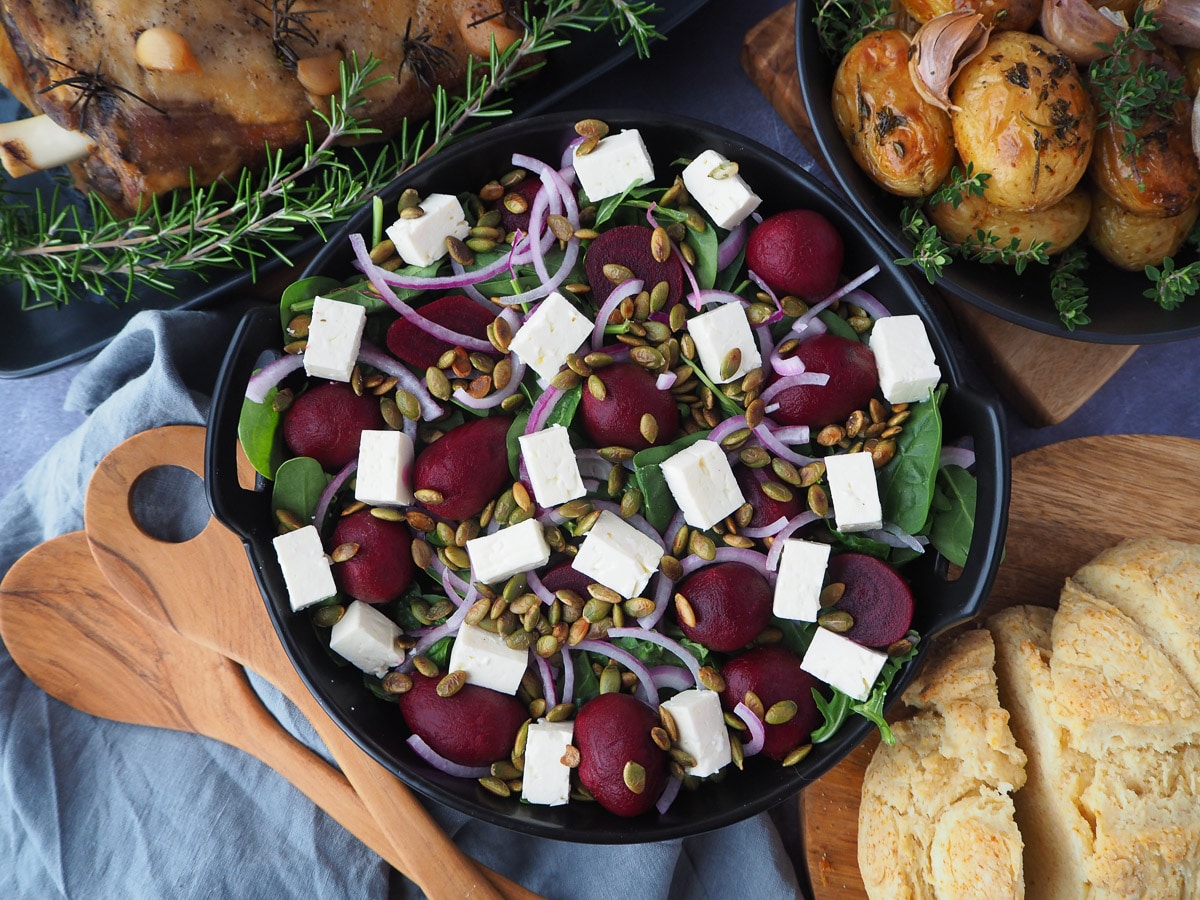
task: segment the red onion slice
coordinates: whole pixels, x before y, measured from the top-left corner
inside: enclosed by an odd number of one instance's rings
[[[447,276],[437,276],[427,277],[406,275],[386,270],[371,263],[369,267],[378,271],[378,277],[389,286],[412,290],[425,290],[458,289],[487,280],[503,272],[509,267],[510,262],[507,254],[487,265],[469,272]],[[356,237],[365,245],[365,239],[360,235],[351,235],[352,247]],[[364,268],[364,275],[369,273]]]
[[[443,415],[444,410],[429,393],[424,381],[420,379],[403,364],[384,352],[364,342],[359,349],[359,359],[385,373],[396,377],[400,386],[414,395],[418,400],[422,416],[426,420],[431,421]]]
[[[686,668],[670,665],[660,665],[649,669],[650,674],[657,688],[661,690],[668,689],[678,691],[688,690],[694,687],[694,681]]]
[[[535,570],[530,570],[525,573],[528,588],[540,598],[542,602],[548,605],[552,604],[556,599],[555,594],[546,587]]]
[[[767,554],[767,569],[773,572],[777,570],[780,556],[786,540],[799,529],[822,518],[810,511],[805,511],[792,518],[785,527],[778,532]]]
[[[659,695],[647,668],[633,654],[607,642],[595,640],[584,640],[575,645],[575,649],[597,653],[607,657],[623,665],[638,678],[638,691],[643,694],[642,699],[652,707],[656,709],[659,704]],[[639,636],[648,639],[645,634],[639,632]],[[612,635],[613,629],[610,629],[608,634]],[[630,631],[639,631],[636,629],[626,629]]]
[[[782,376],[790,376],[802,374],[806,371],[806,366],[798,356],[782,357],[777,346],[772,348],[768,358],[773,371]]]
[[[715,289],[699,290],[693,294],[694,301],[699,303],[699,308],[711,304],[721,305],[729,303],[738,303],[744,306],[748,306],[750,302],[736,293]]]
[[[671,599],[675,582],[660,571],[653,576],[656,581],[654,594],[651,599],[655,602],[655,610],[651,613],[638,619],[639,626],[643,629],[653,629],[664,616],[668,603]]]
[[[563,664],[563,685],[562,696],[565,702],[574,702],[574,697],[575,675],[572,657],[568,646],[563,646],[560,651]]]
[[[740,534],[746,537],[755,539],[759,539],[775,535],[788,524],[788,519],[782,516],[769,525],[756,527],[744,527],[740,530]]]
[[[829,383],[829,373],[806,372],[796,375],[791,375],[778,379],[765,389],[760,396],[766,402],[771,401],[775,396],[783,391],[796,386],[809,385],[823,386]]]
[[[680,779],[672,775],[668,779],[663,791],[655,805],[656,810],[660,815],[666,814],[677,797],[682,783]]]
[[[605,336],[605,329],[611,316],[622,300],[628,297],[635,296],[643,290],[643,281],[639,279],[630,279],[617,286],[606,299],[597,313],[591,341],[591,347],[593,351],[598,351],[602,348]]]
[[[886,318],[892,315],[885,305],[871,294],[863,290],[855,289],[842,298],[847,302],[859,307],[875,320]]]
[[[773,436],[780,441],[786,444],[808,444],[811,438],[810,426],[800,425],[795,426],[776,426],[771,429]]]
[[[721,547],[716,549],[714,559],[708,560],[692,554],[681,560],[682,577],[689,575],[700,569],[719,563],[739,563],[754,569],[764,576],[769,581],[773,583],[776,577],[775,573],[767,567],[767,555],[755,550],[739,548]]]
[[[968,470],[975,465],[976,455],[974,451],[968,448],[952,446],[943,446],[939,461],[939,466],[955,465]]]
[[[919,553],[924,553],[924,545],[919,537],[908,534],[891,523],[885,523],[882,528],[865,530],[861,534],[870,539],[894,548],[914,550]]]
[[[656,376],[656,388],[661,391],[670,390],[675,384],[678,377],[674,371],[669,371]]]
[[[765,726],[755,713],[746,706],[744,702],[739,702],[734,708],[733,712],[746,724],[752,738],[743,747],[743,757],[751,757],[761,752],[765,742]]]
[[[313,523],[319,532],[323,529],[325,516],[333,499],[352,473],[357,469],[357,458],[343,467],[328,483],[320,495],[314,512]]]
[[[546,420],[559,400],[565,392],[548,385],[532,406],[523,434],[529,435],[541,430],[544,426]]]
[[[542,686],[544,698],[549,709],[557,705],[559,701],[556,690],[553,674],[546,659],[539,655],[533,654]]]
[[[481,767],[465,766],[447,759],[439,754],[430,747],[417,735],[413,734],[408,738],[407,742],[414,752],[426,762],[440,771],[453,776],[464,778],[476,779],[490,775],[490,767]]]
[[[697,660],[683,645],[671,638],[659,632],[630,627],[610,628],[607,633],[610,638],[631,638],[648,641],[666,649],[681,660],[687,668],[697,686],[701,686],[700,677],[700,666]]]
[[[286,354],[264,366],[252,375],[248,381],[244,397],[254,403],[262,403],[270,389],[280,383],[286,376],[303,367],[303,356],[298,354]]]
[[[774,435],[770,427],[765,420],[753,429],[754,434],[765,448],[774,454],[797,466],[804,466],[814,462],[814,458],[797,453],[788,447]],[[803,375],[792,377],[803,378]]]
[[[745,245],[749,231],[749,221],[747,218],[733,228],[719,243],[717,253],[717,270],[721,271],[729,267],[734,261]]]

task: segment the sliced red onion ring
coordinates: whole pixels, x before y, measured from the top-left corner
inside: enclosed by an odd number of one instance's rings
[[[545,421],[564,392],[548,385],[532,406],[523,434],[529,435],[541,430],[544,426]]]
[[[655,684],[660,690],[668,689],[679,691],[687,690],[695,686],[693,679],[686,668],[670,665],[661,665],[648,669]]]
[[[699,302],[698,309],[709,304],[725,304],[735,302],[745,306],[749,306],[749,301],[735,293],[716,289],[709,289],[696,292],[692,295],[694,303]]]
[[[530,570],[525,573],[527,585],[531,591],[537,595],[542,601],[548,605],[552,604],[556,599],[555,594],[548,589],[534,570]]]
[[[264,366],[252,375],[248,381],[244,397],[252,402],[257,403],[264,402],[266,395],[271,388],[279,384],[286,376],[303,367],[303,357],[299,354],[286,354]]]
[[[809,372],[807,371],[800,374],[787,376],[778,379],[765,389],[760,396],[766,402],[773,400],[777,394],[790,388],[805,385],[823,386],[829,383],[830,377],[828,373]]]
[[[766,282],[752,270],[747,269],[747,277],[760,288],[770,299],[775,308],[775,310],[763,324],[769,326],[781,321],[784,316],[782,305],[776,294]]]
[[[891,523],[885,523],[882,528],[865,530],[861,534],[870,539],[894,548],[910,549],[920,553],[924,552],[924,545],[919,537],[907,533]]]
[[[607,479],[613,464],[600,457],[594,450],[581,449],[575,452],[576,460],[581,476],[585,478],[602,479]]]
[[[807,370],[803,361],[798,356],[782,357],[777,346],[772,348],[769,357],[771,368],[778,374],[782,376],[789,376],[802,374]]]
[[[706,439],[719,444],[730,435],[739,430],[748,427],[744,417],[732,416],[731,417],[721,420],[710,432]]]
[[[788,519],[782,516],[769,525],[756,527],[743,527],[739,533],[744,536],[755,539],[759,539],[771,536],[777,534],[781,529],[787,525]]]
[[[774,572],[767,568],[767,555],[755,550],[739,548],[721,547],[716,549],[714,560],[707,560],[693,554],[681,559],[682,577],[689,575],[698,570],[719,563],[739,563],[753,568],[773,583],[776,577]]]
[[[643,290],[643,281],[639,279],[629,279],[616,287],[603,303],[596,316],[591,342],[591,349],[598,352],[604,344],[605,330],[611,316],[622,300],[628,297],[635,296]]]
[[[687,668],[697,686],[701,685],[700,678],[700,666],[698,661],[683,645],[671,638],[659,632],[630,627],[610,628],[607,633],[610,638],[631,638],[648,641],[664,648],[679,658]]]
[[[557,705],[559,701],[556,690],[553,674],[546,659],[539,655],[533,654],[542,686],[544,698],[549,709]]]
[[[683,271],[691,286],[692,290],[688,296],[692,301],[693,308],[698,312],[701,308],[702,304],[700,299],[701,289],[695,276],[693,269],[679,250],[678,244],[672,240],[672,249],[678,255]],[[646,212],[646,218],[652,228],[658,228],[659,224],[654,215],[656,204],[652,203]]]
[[[643,694],[643,700],[656,709],[659,704],[658,692],[647,668],[631,653],[608,642],[595,640],[582,640],[573,649],[594,652],[607,657],[623,665],[638,678],[638,691]],[[637,629],[624,629],[633,632],[638,632],[635,636],[648,639],[648,634],[658,634],[654,632],[644,633]],[[609,634],[612,635],[613,629],[609,629]]]
[[[385,373],[396,377],[400,386],[414,395],[418,400],[423,419],[430,421],[438,418],[445,412],[429,393],[424,381],[420,379],[403,364],[384,352],[364,342],[360,347],[359,359]]]
[[[732,711],[746,724],[752,739],[743,746],[743,757],[751,757],[761,752],[765,742],[765,728],[764,724],[753,711],[748,708],[743,702],[739,702]]]
[[[754,434],[765,448],[775,455],[797,466],[804,466],[816,461],[813,457],[805,456],[794,451],[779,440],[772,431],[770,427],[765,420],[753,429]]]
[[[717,257],[717,270],[722,271],[732,264],[745,245],[749,230],[749,222],[747,218],[733,228],[718,244]]]
[[[592,503],[596,508],[609,511],[621,518],[630,525],[652,540],[662,548],[666,549],[663,538],[657,530],[653,528],[646,519],[639,514],[628,516],[622,515],[619,504],[615,502],[597,499],[593,499]]]
[[[653,629],[664,616],[668,603],[671,599],[675,582],[660,571],[652,577],[656,580],[654,593],[651,598],[655,604],[655,610],[651,613],[638,619],[639,626],[643,629]]]
[[[845,295],[842,299],[862,309],[875,320],[888,317],[892,315],[882,302],[866,291],[856,289]]]
[[[574,151],[585,139],[581,136],[571,141],[564,150],[561,160],[561,167],[566,168],[573,165],[574,155]]]
[[[461,388],[456,389],[452,395],[455,400],[464,406],[478,410],[494,408],[518,391],[526,370],[526,365],[514,355],[510,357],[512,361],[512,370],[510,379],[504,388],[495,391],[481,398],[472,397],[467,391]]]
[[[771,429],[772,433],[776,439],[786,444],[808,444],[811,438],[811,434],[809,426],[801,425],[795,426],[776,426]]]
[[[320,495],[314,512],[313,523],[319,532],[323,529],[325,516],[333,499],[352,473],[357,470],[357,458],[343,467],[328,483]]]
[[[486,309],[494,314],[499,311],[500,307],[482,294],[475,285],[467,285],[461,288],[464,294]],[[452,269],[456,274],[461,275],[465,274],[465,269],[461,263],[451,259],[451,265]]]
[[[673,775],[669,777],[661,795],[655,804],[656,811],[661,815],[666,814],[677,797],[682,784],[681,780]]]
[[[793,534],[801,528],[822,518],[810,511],[805,511],[792,518],[787,525],[776,534],[772,545],[767,554],[767,569],[773,572],[777,570],[779,559],[786,541]]]
[[[532,170],[536,173],[543,183],[553,187],[562,205],[557,205],[551,197],[550,212],[557,214],[563,213],[573,226],[578,227],[578,205],[569,185],[574,179],[573,154],[564,158],[561,172],[543,161],[516,152],[512,158],[513,165]]]
[[[563,646],[560,651],[563,664],[563,685],[562,696],[565,702],[573,702],[574,698],[574,692],[575,676],[573,662],[569,648],[567,646]]]
[[[430,747],[417,735],[413,734],[408,738],[407,742],[414,752],[433,767],[447,774],[463,778],[476,779],[490,775],[490,767],[481,767],[465,766],[447,759],[439,754]]]
[[[975,465],[976,455],[974,451],[968,448],[952,446],[943,446],[939,461],[940,466],[953,465],[968,469]]]
[[[855,290],[868,281],[880,272],[880,266],[876,264],[844,285],[837,289],[821,302],[832,302],[841,299]]]
[[[675,384],[678,377],[674,371],[667,371],[657,376],[656,381],[656,388],[661,391],[670,390]]]

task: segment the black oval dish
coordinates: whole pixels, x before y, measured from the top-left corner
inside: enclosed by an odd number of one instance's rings
[[[1009,267],[956,260],[946,267],[938,287],[1006,321],[1054,336],[1096,343],[1125,344],[1168,342],[1200,335],[1200,303],[1188,301],[1173,311],[1163,310],[1141,293],[1151,286],[1143,274],[1119,270],[1093,252],[1089,253],[1089,268],[1084,277],[1090,296],[1087,311],[1093,322],[1069,332],[1062,324],[1050,296],[1051,266],[1030,265],[1021,276]],[[816,140],[832,174],[863,216],[883,234],[894,258],[911,256],[913,241],[901,231],[902,199],[879,188],[854,162],[837,129],[830,102],[837,65],[822,51],[813,18],[818,4],[815,0],[798,0],[795,25],[797,58],[802,97]],[[1181,265],[1195,257],[1193,253],[1177,260]]]
[[[834,739],[817,746],[800,765],[786,770],[768,759],[749,759],[745,773],[733,772],[721,783],[682,793],[666,815],[621,819],[594,805],[577,803],[552,808],[496,798],[471,781],[445,776],[416,757],[404,742],[408,734],[395,707],[369,696],[356,669],[336,664],[305,616],[292,615],[271,542],[275,533],[267,492],[247,492],[238,487],[235,468],[236,428],[247,378],[265,350],[280,346],[278,311],[268,307],[246,315],[225,361],[210,416],[206,459],[208,496],[217,517],[244,539],[273,622],[297,670],[331,716],[371,755],[410,786],[469,815],[522,832],[563,840],[599,843],[629,843],[677,838],[734,823],[790,797],[847,755],[875,727],[859,717],[851,720]],[[950,389],[943,408],[948,435],[973,437],[978,459],[979,487],[977,526],[966,570],[956,582],[943,578],[944,562],[930,557],[907,570],[920,600],[915,626],[928,638],[977,614],[990,588],[1003,545],[1010,475],[1006,440],[998,406],[963,387],[944,334],[914,282],[891,262],[891,251],[839,199],[787,160],[735,134],[696,121],[654,114],[589,110],[573,115],[554,115],[494,128],[442,154],[387,191],[389,207],[402,188],[412,186],[423,194],[480,185],[510,169],[513,150],[556,162],[580,118],[597,116],[617,128],[639,127],[663,178],[674,160],[693,157],[710,146],[738,162],[743,176],[764,195],[764,213],[802,205],[823,212],[847,239],[845,272],[858,273],[878,262],[882,269],[869,288],[895,312],[922,314]],[[347,233],[371,230],[368,209],[332,239],[304,274],[346,277],[352,272]],[[891,690],[897,698],[916,669],[911,663]]]

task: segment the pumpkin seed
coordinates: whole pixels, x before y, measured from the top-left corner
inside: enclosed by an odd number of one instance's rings
[[[622,465],[613,465],[610,470],[606,482],[606,488],[610,497],[614,497],[621,493],[626,484],[627,478],[626,471]]]
[[[603,381],[597,376],[592,374],[587,377],[586,385],[589,393],[596,401],[604,401],[607,396],[607,390]]]
[[[344,542],[333,549],[330,555],[333,562],[338,563],[346,562],[354,557],[358,552],[360,548],[359,544],[355,542]]]
[[[426,505],[437,505],[444,502],[444,495],[440,492],[434,489],[419,489],[414,492],[414,498],[419,502]]]
[[[672,742],[677,742],[679,738],[678,726],[670,710],[660,704],[658,709],[663,728],[666,731]]]
[[[631,359],[640,366],[648,370],[656,370],[662,368],[665,364],[666,360],[661,352],[655,348],[645,345],[633,347],[630,352]]]
[[[755,639],[756,643],[763,644],[777,644],[782,642],[784,635],[780,628],[770,627],[763,630]]]
[[[594,351],[587,354],[583,359],[584,364],[594,370],[600,369],[611,365],[614,361],[612,356],[606,353],[598,351]]]
[[[771,706],[765,713],[764,720],[766,724],[777,725],[784,724],[792,720],[797,713],[798,709],[797,704],[791,700],[781,700]]]
[[[528,490],[522,482],[518,481],[513,484],[512,489],[514,500],[519,508],[528,513],[532,513],[534,509],[534,505]]]
[[[574,233],[573,227],[567,218],[558,214],[550,214],[547,218],[547,224],[549,229],[557,240],[564,242],[570,240]]]
[[[626,786],[632,793],[640,795],[645,789],[646,773],[644,767],[631,759],[625,765],[622,772],[622,777]]]
[[[315,612],[313,618],[314,624],[323,628],[330,628],[338,622],[344,614],[345,608],[338,604],[319,607]]]
[[[721,692],[725,690],[726,684],[722,675],[712,666],[705,666],[699,668],[699,679],[702,685],[710,690],[717,692]]]
[[[607,462],[614,463],[623,463],[632,460],[634,453],[633,449],[617,446],[607,446],[596,449],[599,456]]]
[[[602,120],[591,118],[581,120],[575,124],[575,130],[578,135],[587,138],[591,137],[602,138],[608,135],[609,131],[609,126]]]
[[[494,321],[487,326],[487,336],[489,340],[496,349],[502,353],[507,353],[512,337],[512,328],[506,320],[498,316]]]
[[[288,323],[285,330],[288,336],[294,338],[307,338],[311,325],[311,314],[307,313],[302,313],[293,317]]]
[[[690,603],[684,595],[677,592],[674,596],[674,604],[677,617],[682,624],[691,627],[695,627],[697,621],[694,610]]]
[[[289,388],[285,388],[277,392],[277,393],[272,399],[271,407],[274,412],[281,413],[286,412],[291,406],[294,401],[294,392]]]
[[[740,348],[734,346],[725,356],[722,361],[720,368],[720,378],[723,382],[732,379],[737,372],[741,365],[742,359],[742,352]]]
[[[602,511],[594,508],[591,512],[579,518],[576,522],[574,531],[575,537],[588,533],[598,520]]]
[[[417,655],[412,658],[413,667],[419,672],[427,677],[436,677],[439,673],[439,669],[436,663],[435,663],[427,657],[422,655]]]
[[[781,483],[773,481],[766,481],[760,486],[760,490],[768,497],[781,503],[787,503],[793,500],[794,496],[791,490],[785,485]]]
[[[544,635],[538,638],[535,647],[535,651],[537,655],[543,658],[549,658],[559,651],[560,647],[558,639],[552,635]]]
[[[448,674],[441,679],[436,687],[436,691],[439,697],[447,698],[453,696],[458,693],[467,682],[467,673],[461,669]]]
[[[517,392],[505,398],[500,405],[503,411],[511,413],[521,408],[525,403],[525,398],[523,394]]]
[[[731,755],[731,760],[739,770],[743,770],[744,766],[744,748],[740,739],[733,734],[729,734],[729,739]]]
[[[570,769],[577,768],[581,762],[581,757],[580,752],[576,746],[568,744],[564,749],[563,755],[560,758],[561,764]]]
[[[671,739],[665,729],[660,726],[656,726],[651,729],[650,735],[655,744],[663,751],[669,751],[671,747]]]
[[[409,220],[420,218],[425,214],[423,208],[418,205],[401,208],[398,212],[398,218]]]
[[[521,776],[522,772],[514,765],[509,761],[501,760],[491,764],[490,770],[491,776],[507,781]]]
[[[746,691],[743,700],[743,702],[750,711],[761,720],[765,714],[765,710],[762,702],[758,695],[753,691]]]
[[[696,758],[679,746],[673,746],[669,751],[670,758],[685,768],[690,768],[696,765]]]
[[[395,522],[403,522],[407,518],[406,513],[401,510],[389,507],[370,507],[370,515],[381,520]]]
[[[784,757],[781,763],[784,767],[788,767],[796,765],[805,759],[812,749],[812,744],[805,744],[792,751]]]
[[[629,487],[624,493],[620,502],[620,515],[624,518],[629,518],[639,513],[641,509],[643,499],[641,490],[636,487]]]
[[[453,602],[448,599],[442,599],[433,604],[429,609],[429,617],[435,622],[446,618],[455,612],[456,608]]]
[[[739,460],[745,465],[751,468],[762,468],[770,464],[771,458],[770,454],[763,448],[756,445],[743,447],[739,452]]]
[[[387,673],[382,680],[382,687],[386,693],[398,695],[406,693],[411,690],[413,686],[413,682],[410,676],[401,672],[392,671]]]
[[[819,615],[817,621],[820,626],[839,634],[848,632],[854,625],[854,618],[850,613],[844,610],[830,610]]]
[[[827,585],[821,590],[819,597],[819,604],[822,609],[826,609],[834,605],[840,601],[845,592],[846,584],[839,582],[835,582]]]
[[[425,379],[427,388],[432,395],[438,399],[445,401],[451,399],[452,389],[448,377],[439,367],[429,367],[426,371]]]
[[[666,553],[660,560],[659,567],[665,577],[675,581],[682,577],[683,573],[682,564],[677,557]]]
[[[567,644],[571,646],[575,646],[587,638],[590,628],[590,624],[585,618],[580,618],[571,625],[569,632]]]
[[[582,614],[584,619],[590,623],[594,624],[599,622],[609,615],[612,604],[600,599],[592,598],[585,603]]]
[[[693,531],[689,540],[689,549],[691,553],[707,561],[713,561],[716,557],[716,549],[714,541],[706,535],[698,531]]]
[[[886,649],[888,656],[902,656],[910,652],[915,645],[914,639],[910,637],[911,633],[889,645]]]
[[[872,448],[870,452],[873,463],[876,468],[880,468],[888,463],[894,457],[896,450],[896,443],[889,439],[887,440],[882,440]]]
[[[827,516],[829,511],[829,501],[828,496],[824,489],[818,484],[814,484],[808,488],[806,496],[806,504],[811,511],[818,516],[823,518]]]
[[[740,732],[744,732],[748,730],[746,724],[735,714],[731,712],[724,712],[723,717],[726,725],[733,730]]]
[[[568,391],[580,384],[581,380],[580,376],[569,369],[564,368],[555,375],[551,380],[551,385],[561,391]]]
[[[599,690],[601,694],[614,693],[620,692],[621,685],[620,672],[616,665],[611,662],[604,667],[599,679]]]
[[[480,786],[497,796],[504,798],[510,797],[512,792],[505,780],[489,775],[478,778],[478,782]]]

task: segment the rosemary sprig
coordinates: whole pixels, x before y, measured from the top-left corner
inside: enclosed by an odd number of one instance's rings
[[[379,132],[359,117],[367,89],[390,75],[376,75],[378,60],[343,64],[341,93],[331,98],[330,112],[322,117],[328,133],[310,132],[305,146],[293,156],[274,151],[260,172],[244,171],[234,185],[194,186],[151,201],[130,218],[115,216],[94,194],[73,203],[65,190],[28,198],[4,184],[0,226],[0,278],[22,284],[24,309],[65,304],[83,291],[128,300],[139,286],[173,291],[177,274],[186,272],[205,277],[213,267],[253,268],[271,255],[286,261],[285,245],[351,215],[393,179],[452,142],[485,126],[489,120],[511,114],[501,96],[514,82],[543,65],[545,54],[569,45],[571,31],[615,30],[619,43],[633,40],[639,54],[646,55],[649,41],[660,36],[646,18],[657,9],[652,3],[627,0],[546,0],[525,6],[526,35],[501,52],[494,47],[486,63],[468,62],[464,87],[453,97],[441,86],[433,92],[433,113],[423,124],[406,123],[392,141],[368,151],[333,149],[339,139],[365,137]]]
[[[887,27],[893,16],[892,0],[819,0],[814,21],[821,46],[830,57],[839,60],[860,40],[868,33]]]

